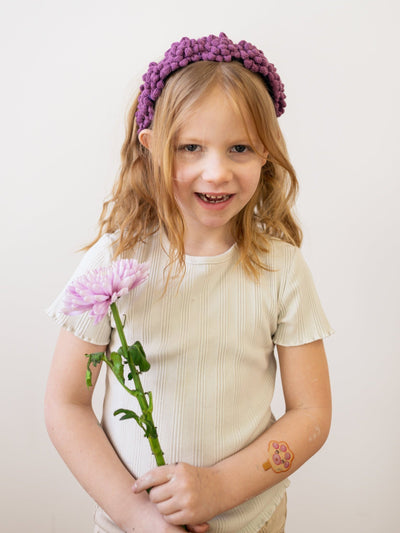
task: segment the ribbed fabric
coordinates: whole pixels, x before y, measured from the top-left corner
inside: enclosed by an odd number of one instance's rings
[[[138,246],[134,255],[139,262],[150,261],[150,279],[118,302],[120,313],[126,316],[125,332],[129,344],[141,340],[152,368],[142,376],[144,388],[153,392],[155,420],[167,462],[184,461],[197,466],[211,465],[247,446],[274,422],[270,407],[275,382],[276,366],[273,344],[300,345],[329,335],[331,330],[322,309],[309,271],[298,249],[278,240],[272,240],[272,249],[265,259],[272,271],[263,273],[257,283],[250,279],[237,264],[238,254],[236,246],[215,257],[186,257],[186,274],[182,282],[171,283],[163,297],[164,282],[163,273],[168,260],[157,235],[150,242]],[[129,397],[111,373],[107,373],[102,425],[122,460],[136,477],[156,466],[147,441],[136,424],[131,421],[122,422],[113,416],[114,410],[120,407],[137,410],[136,400]],[[258,496],[212,520],[210,532],[215,533],[256,533],[269,518],[289,485],[286,479]],[[110,344],[111,349],[118,349],[120,342],[108,316],[96,327],[85,317],[67,317],[62,314],[62,294],[48,311],[60,323],[78,336],[97,344]],[[104,236],[86,255],[76,274],[111,261],[112,236]]]

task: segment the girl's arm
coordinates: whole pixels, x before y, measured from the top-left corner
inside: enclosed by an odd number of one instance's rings
[[[150,498],[156,505],[159,510],[171,524],[203,522],[259,494],[290,475],[309,459],[323,444],[328,436],[331,419],[331,399],[328,369],[322,340],[300,346],[292,347],[278,346],[278,350],[283,388],[286,406],[286,412],[278,421],[247,447],[213,466],[208,468],[196,468],[183,463],[163,467],[149,472],[137,480],[135,486],[136,494],[151,486]],[[264,466],[268,460],[268,446],[271,441],[284,441],[295,455],[287,472],[276,472],[271,468],[265,470]],[[249,384],[249,394],[251,394],[251,384]]]
[[[63,329],[60,333],[56,347],[48,381],[45,402],[45,415],[47,428],[52,441],[69,468],[84,488],[92,497],[124,531],[177,533],[183,530],[167,523],[150,501],[146,492],[137,495],[132,492],[132,486],[135,480],[119,459],[101,427],[92,409],[92,388],[88,389],[85,382],[87,359],[83,354],[105,351],[106,347],[85,342]],[[93,369],[93,384],[97,381],[100,365]],[[207,527],[203,525],[191,529],[199,533],[206,531]]]

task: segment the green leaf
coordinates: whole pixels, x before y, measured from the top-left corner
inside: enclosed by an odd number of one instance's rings
[[[110,355],[110,367],[113,371],[115,375],[120,382],[124,383],[124,369],[121,356],[120,354],[116,352],[112,352]]]
[[[92,385],[92,373],[90,369],[91,368],[87,368],[86,373],[86,384],[89,389]]]
[[[147,361],[145,353],[141,344],[138,340],[133,345],[128,347],[128,361],[131,361],[134,365],[139,367],[140,372],[147,372],[150,368],[150,363]]]
[[[95,367],[104,360],[105,355],[104,352],[96,352],[98,353],[86,354],[84,355],[89,358],[88,366],[90,364],[91,364]]]
[[[127,359],[129,367],[131,371],[132,375],[137,374],[138,372],[136,368],[137,354],[137,352],[134,346],[129,346],[128,348]]]
[[[121,356],[122,357],[125,359],[126,359],[124,351],[122,347],[122,346],[117,350],[118,352]]]
[[[90,367],[92,364],[94,368],[95,367],[100,363],[101,363],[105,356],[104,352],[96,352],[98,353],[86,354],[84,355],[88,358],[86,374],[86,384],[88,388],[92,386],[92,373]]]
[[[152,392],[150,391],[148,392],[146,392],[145,395],[147,395],[149,399],[149,406],[148,410],[151,415],[153,411],[153,403]]]
[[[141,372],[147,372],[150,368],[151,366],[149,362],[144,358],[143,360],[142,358],[139,364],[139,367]]]
[[[125,415],[121,417],[120,420],[133,419],[131,418],[135,419],[138,424],[141,425],[141,420],[139,416],[134,412],[130,410],[124,409],[119,409],[114,412],[114,416],[118,416],[118,415],[123,413]]]
[[[139,417],[136,413],[130,410],[124,409],[119,409],[114,412],[114,416],[116,416],[123,413],[125,415],[120,418],[120,420],[133,419],[135,420],[144,432],[145,436],[147,437],[149,433],[147,427],[146,428],[146,423],[143,419],[143,417]]]
[[[150,364],[147,360],[147,358],[144,350],[143,347],[139,341],[136,341],[135,345],[136,345],[141,355],[141,365],[139,365],[142,372],[146,372],[150,369],[151,365]]]
[[[128,346],[128,360],[129,360],[135,365],[139,364],[138,363],[138,359],[140,356],[137,350],[135,345],[131,345],[133,346]]]

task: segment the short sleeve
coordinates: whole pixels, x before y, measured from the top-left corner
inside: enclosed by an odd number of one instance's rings
[[[332,329],[323,310],[311,273],[299,249],[295,247],[286,248],[286,257],[282,270],[282,276],[278,298],[278,312],[277,327],[273,337],[273,342],[278,345],[289,346],[297,346],[327,337],[333,333]]]
[[[75,279],[91,270],[111,265],[113,253],[113,236],[109,234],[105,234],[86,253],[66,286],[51,305],[46,311],[49,317],[55,320],[58,325],[63,327],[81,339],[93,344],[106,345],[110,342],[111,328],[110,316],[106,315],[102,321],[96,325],[88,312],[75,316],[68,316],[63,313],[65,292],[67,286]]]

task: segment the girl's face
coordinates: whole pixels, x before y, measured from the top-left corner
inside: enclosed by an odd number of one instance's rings
[[[230,229],[230,225],[235,216],[244,208],[256,191],[260,178],[261,168],[265,164],[267,155],[254,130],[251,121],[247,121],[248,136],[242,119],[221,89],[215,88],[203,98],[195,109],[191,110],[177,136],[175,146],[174,186],[175,196],[185,221],[185,253],[196,255],[196,248],[204,250],[204,243],[209,243],[212,250],[220,254],[233,244]],[[255,146],[257,153],[250,147]]]

